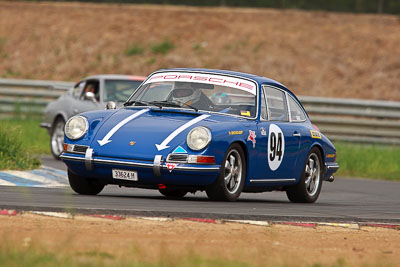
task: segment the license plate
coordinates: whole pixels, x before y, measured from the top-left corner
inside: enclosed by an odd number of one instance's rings
[[[112,169],[112,175],[114,179],[128,180],[131,181],[138,181],[138,176],[136,171],[131,171],[116,169]]]

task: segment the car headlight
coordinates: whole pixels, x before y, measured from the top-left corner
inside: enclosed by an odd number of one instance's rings
[[[188,133],[187,138],[187,144],[190,149],[195,150],[201,150],[205,148],[210,143],[211,139],[211,133],[209,129],[205,127],[200,126],[194,128]]]
[[[73,140],[81,138],[87,131],[88,129],[88,122],[86,118],[82,116],[74,116],[68,120],[65,126],[65,133],[68,138]]]

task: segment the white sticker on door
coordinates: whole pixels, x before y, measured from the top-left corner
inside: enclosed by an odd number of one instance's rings
[[[271,170],[274,171],[278,169],[283,159],[284,155],[285,143],[284,136],[282,131],[277,125],[273,124],[271,124],[269,128],[268,145],[268,163]]]

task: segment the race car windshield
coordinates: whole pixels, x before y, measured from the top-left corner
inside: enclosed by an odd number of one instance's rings
[[[247,80],[237,78],[227,77],[216,75],[207,75],[212,77],[206,82],[207,74],[196,74],[192,76],[185,74],[185,77],[195,77],[202,81],[182,81],[178,80],[180,74],[174,75],[169,72],[167,76],[162,77],[178,77],[174,79],[167,79],[163,80],[159,78],[161,74],[156,74],[149,78],[135,93],[128,101],[132,103],[139,101],[149,103],[153,102],[159,104],[164,102],[167,106],[172,107],[167,103],[173,103],[175,107],[188,108],[193,108],[199,110],[229,114],[252,118],[256,116],[257,109],[256,106],[256,84]],[[157,77],[152,79],[155,75]]]

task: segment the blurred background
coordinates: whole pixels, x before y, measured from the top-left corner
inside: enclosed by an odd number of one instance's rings
[[[248,1],[234,0],[184,1],[180,0],[136,1],[131,0],[107,1],[0,1],[0,105],[11,107],[0,109],[0,147],[10,141],[10,128],[14,129],[19,141],[13,140],[34,155],[50,154],[48,134],[38,126],[42,118],[40,113],[31,112],[26,108],[39,102],[43,111],[43,105],[59,94],[50,93],[27,95],[18,81],[51,81],[76,82],[90,75],[109,73],[147,76],[159,68],[194,67],[224,69],[252,73],[278,80],[299,96],[312,118],[325,134],[333,138],[338,148],[338,160],[341,165],[339,175],[394,179],[400,179],[400,76],[400,0],[344,0],[336,1],[266,0]],[[340,139],[338,132],[332,133],[344,119],[348,120]],[[367,133],[369,142],[356,142],[365,139],[358,137]],[[38,87],[42,90],[52,87],[51,82]],[[354,127],[356,121],[362,120],[364,125]],[[58,90],[65,85],[60,83]]]

